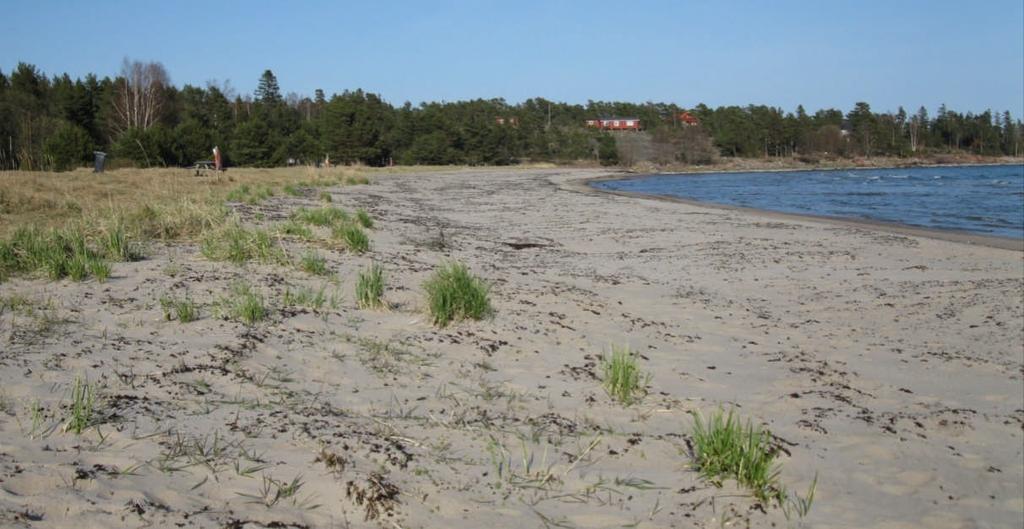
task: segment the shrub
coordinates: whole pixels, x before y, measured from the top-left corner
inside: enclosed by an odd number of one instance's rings
[[[81,127],[64,121],[56,131],[44,144],[44,152],[53,164],[53,170],[62,171],[73,169],[86,163],[92,156],[92,142],[87,131]]]
[[[371,263],[364,271],[359,272],[356,287],[356,296],[359,307],[372,309],[386,307],[383,299],[384,283],[384,279],[382,267],[376,263]]]
[[[370,246],[369,236],[357,225],[353,224],[345,224],[334,229],[334,236],[342,241],[342,242],[349,251],[359,254],[367,252]]]
[[[748,420],[744,426],[731,409],[727,414],[720,409],[706,419],[698,412],[693,412],[694,422],[693,431],[694,456],[700,472],[707,479],[720,486],[722,478],[734,478],[740,485],[750,488],[760,501],[774,500],[780,505],[786,500],[786,492],[779,482],[779,467],[773,463],[777,452],[770,446],[770,434],[754,425]]]
[[[464,265],[457,263],[450,263],[441,266],[423,286],[428,298],[428,309],[434,324],[443,327],[454,321],[469,319],[479,320],[489,315],[492,311],[488,297],[490,288],[484,281],[471,275]]]
[[[637,356],[626,347],[620,348],[613,346],[610,356],[606,355],[601,358],[602,379],[605,389],[612,398],[625,405],[629,405],[642,398],[646,391],[646,387],[650,377],[642,373],[638,367]]]

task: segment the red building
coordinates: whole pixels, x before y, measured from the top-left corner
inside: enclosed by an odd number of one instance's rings
[[[637,118],[624,118],[614,117],[612,118],[606,118],[590,119],[586,120],[586,126],[603,130],[619,131],[624,130],[638,131],[641,130],[641,121]]]
[[[678,119],[684,124],[693,126],[699,124],[699,120],[694,116],[689,113],[684,111],[678,115]]]

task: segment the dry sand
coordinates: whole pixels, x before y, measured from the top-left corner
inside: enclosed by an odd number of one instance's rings
[[[478,170],[382,176],[374,184],[333,190],[336,205],[367,208],[377,220],[368,257],[323,251],[340,281],[326,290],[342,296],[338,307],[317,312],[280,306],[284,290],[325,282],[287,267],[209,263],[193,245],[153,246],[144,262],[117,264],[107,284],[16,280],[0,285],[0,298],[27,297],[33,304],[0,313],[0,527],[787,527],[1021,527],[1024,522],[1024,328],[1024,261],[1019,251],[892,233],[873,228],[591,192],[578,183],[603,172],[556,170]],[[776,434],[784,483],[802,494],[817,473],[817,496],[806,520],[787,520],[779,508],[762,509],[740,488],[707,485],[689,465],[690,412],[730,405]],[[422,284],[437,263],[459,259],[493,284],[494,318],[437,329],[424,317]],[[612,402],[596,378],[598,356],[615,343],[642,352],[642,368],[652,374],[649,396],[630,408]],[[213,304],[238,277],[253,282],[276,307],[269,320],[250,327],[214,316]],[[78,436],[59,430],[76,374],[98,383],[102,425]],[[353,301],[355,274],[373,258],[385,266],[390,312],[358,310]],[[279,198],[238,209],[248,221],[268,225],[315,198]],[[189,324],[164,320],[158,299],[187,292],[201,307],[201,319]]]

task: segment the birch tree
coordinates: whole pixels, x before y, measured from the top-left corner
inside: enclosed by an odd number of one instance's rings
[[[158,62],[144,63],[140,61],[131,61],[125,58],[122,64],[120,76],[117,80],[113,103],[114,115],[112,126],[116,133],[120,134],[130,129],[147,130],[157,122],[165,102],[164,91],[170,84],[169,76],[163,65]]]

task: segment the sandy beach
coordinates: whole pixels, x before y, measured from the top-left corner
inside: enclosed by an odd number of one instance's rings
[[[330,189],[334,206],[367,209],[375,220],[370,253],[359,256],[320,246],[335,282],[284,266],[211,262],[192,244],[151,244],[143,261],[116,264],[107,283],[15,278],[0,285],[0,299],[21,299],[0,309],[0,527],[398,527],[402,528],[559,527],[860,527],[1020,528],[1024,513],[1024,252],[871,226],[597,192],[582,182],[610,174],[598,169],[468,169],[374,176],[372,184]],[[735,411],[772,431],[785,486],[802,495],[817,476],[814,504],[804,519],[761,504],[729,480],[716,488],[693,469],[690,412]],[[494,317],[437,329],[426,314],[422,284],[439,264],[459,260],[490,283]],[[627,346],[641,354],[640,368],[651,375],[647,396],[629,407],[613,401],[601,387],[597,360],[614,346]],[[270,303],[269,318],[250,326],[215,315],[218,301],[236,280],[247,279]],[[76,376],[96,383],[100,422],[80,436],[61,431]],[[317,207],[318,197],[312,193],[232,206],[248,225],[273,226],[301,206]],[[389,311],[362,310],[354,303],[355,276],[373,260],[385,268]],[[200,306],[197,322],[166,321],[159,300],[166,295],[188,296]],[[281,299],[300,288],[322,289],[333,301],[318,309],[288,306]],[[289,256],[316,243],[284,240]]]

